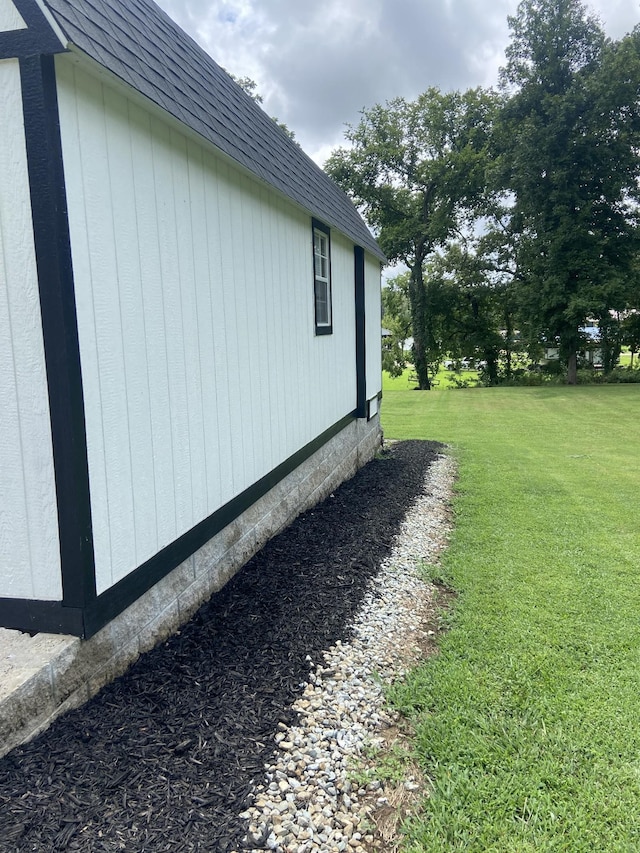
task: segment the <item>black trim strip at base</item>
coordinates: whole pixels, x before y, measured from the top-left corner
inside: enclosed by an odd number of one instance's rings
[[[35,601],[0,598],[0,625],[32,633],[42,632],[63,633],[89,638],[183,562],[314,454],[318,450],[355,420],[355,411],[343,418],[255,483],[158,553],[108,590],[89,603],[85,608],[66,607],[60,602]]]
[[[82,636],[84,631],[83,622],[83,614],[81,609],[66,607],[59,601],[52,601],[6,598],[0,598],[0,625],[5,628],[17,630],[31,634],[44,633],[67,634],[78,636]]]

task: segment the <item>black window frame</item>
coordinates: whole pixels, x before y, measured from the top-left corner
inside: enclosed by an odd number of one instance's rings
[[[331,237],[330,228],[318,220],[312,219],[312,254],[314,289],[313,287],[315,332],[316,336],[333,334],[332,276],[331,271]],[[317,266],[316,243],[316,231],[326,237],[327,253],[327,277],[320,275]],[[328,322],[318,322],[318,292],[320,286],[326,287],[326,293],[328,306]]]

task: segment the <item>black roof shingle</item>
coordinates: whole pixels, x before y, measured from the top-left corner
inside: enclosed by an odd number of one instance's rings
[[[196,132],[251,172],[382,260],[384,256],[358,212],[346,195],[222,69],[151,0],[43,0],[70,43]]]

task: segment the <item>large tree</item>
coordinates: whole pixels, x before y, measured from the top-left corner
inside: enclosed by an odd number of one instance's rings
[[[485,153],[490,123],[496,102],[495,96],[479,89],[469,91],[444,93],[432,88],[412,102],[399,98],[363,111],[358,126],[349,126],[346,135],[351,147],[335,150],[324,168],[351,196],[376,234],[381,247],[391,262],[402,261],[410,270],[408,293],[412,322],[414,364],[420,389],[429,389],[428,297],[424,277],[424,263],[436,248],[443,245],[460,226],[466,212],[474,208],[483,192],[485,180]]]
[[[581,327],[589,316],[605,317],[610,309],[624,309],[627,276],[637,250],[637,215],[640,127],[639,95],[640,79],[640,34],[638,30],[618,43],[607,40],[597,20],[588,14],[580,0],[522,0],[516,16],[508,20],[513,33],[502,82],[509,95],[498,135],[504,184],[513,192],[515,200],[512,216],[521,235],[518,264],[523,274],[521,292],[530,321],[540,336],[558,341],[568,369],[568,381],[574,384]]]

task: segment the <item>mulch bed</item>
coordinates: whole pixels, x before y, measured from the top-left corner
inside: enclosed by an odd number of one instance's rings
[[[321,653],[339,639],[345,640],[369,584],[390,548],[406,511],[423,488],[425,473],[442,446],[431,442],[411,441],[399,443],[364,468],[323,503],[303,515],[270,542],[170,640],[140,658],[126,674],[107,686],[85,706],[61,717],[44,734],[0,759],[0,851],[167,851],[223,853],[239,848],[247,826],[237,815],[250,804],[254,783],[262,781],[264,765],[273,754],[278,723],[296,721],[291,705],[302,692],[309,673],[309,659],[319,662]]]

